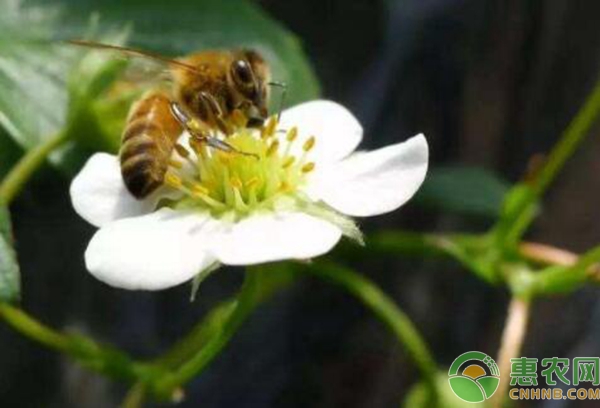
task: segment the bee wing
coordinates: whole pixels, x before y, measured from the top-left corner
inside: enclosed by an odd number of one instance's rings
[[[128,82],[154,84],[171,80],[171,73],[174,68],[186,70],[199,75],[203,74],[197,68],[177,59],[166,57],[156,53],[133,48],[76,39],[65,41],[69,44],[114,53],[116,58],[124,58],[130,61],[124,75],[124,80]]]

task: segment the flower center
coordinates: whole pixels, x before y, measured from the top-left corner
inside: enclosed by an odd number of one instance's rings
[[[298,131],[296,127],[285,130],[277,130],[278,123],[276,117],[271,117],[263,127],[259,129],[240,127],[225,141],[238,152],[227,152],[215,149],[191,137],[188,144],[195,154],[181,144],[176,144],[175,153],[164,180],[166,184],[184,193],[184,198],[175,205],[179,207],[195,208],[208,210],[215,214],[219,214],[233,211],[238,215],[243,215],[260,208],[271,208],[283,197],[294,197],[305,182],[306,175],[314,169],[315,164],[307,159],[315,144],[315,138],[311,137],[304,142],[301,149],[293,149],[298,142]],[[292,150],[301,152],[296,155],[292,154]]]

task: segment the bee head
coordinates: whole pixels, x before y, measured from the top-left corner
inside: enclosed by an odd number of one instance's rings
[[[268,88],[267,86],[269,73],[267,65],[263,58],[256,52],[251,50],[242,50],[237,53],[230,67],[230,78],[236,90],[240,93],[244,100],[241,105],[245,107],[245,112],[249,119],[248,126],[261,126],[268,116],[267,102],[268,104]]]

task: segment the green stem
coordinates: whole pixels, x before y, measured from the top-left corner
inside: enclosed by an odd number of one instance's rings
[[[511,221],[501,235],[516,243],[533,220],[535,212],[534,210],[537,199],[542,196],[561,170],[567,161],[582,143],[600,114],[600,80],[598,80],[583,106],[578,112],[561,136],[560,140],[554,147],[548,156],[543,166],[530,183],[527,193],[522,195],[507,217]]]
[[[18,308],[2,303],[0,303],[0,316],[6,323],[26,337],[33,339],[51,349],[61,352],[66,353],[70,351],[70,342],[68,337],[43,325]]]
[[[175,394],[179,394],[181,386],[188,382],[205,369],[212,360],[221,352],[231,339],[240,326],[254,309],[258,302],[259,284],[260,276],[258,272],[248,270],[245,275],[245,280],[234,306],[220,329],[220,332],[212,333],[212,336],[202,344],[198,351],[171,374],[165,376],[155,384],[155,392],[158,396],[170,398]]]
[[[433,402],[437,399],[437,389],[435,380],[437,370],[437,366],[428,347],[409,317],[378,287],[368,279],[347,268],[324,262],[319,262],[305,268],[310,272],[320,277],[339,285],[361,301],[365,306],[371,310],[378,319],[388,327],[407,351],[419,369],[424,380],[430,390]]]
[[[75,359],[86,367],[114,378],[132,381],[139,379],[149,379],[161,374],[161,370],[157,367],[132,360],[125,354],[107,346],[102,346],[85,337],[73,334],[63,334],[44,325],[36,320],[20,309],[5,303],[0,303],[0,318],[16,331],[29,338],[40,343],[49,348],[68,355]]]
[[[44,164],[49,154],[62,144],[68,140],[66,132],[60,132],[55,135],[47,139],[27,152],[11,170],[2,181],[0,185],[0,203],[9,204],[21,190],[29,179],[42,164]]]
[[[145,388],[143,384],[137,383],[130,389],[120,406],[120,408],[141,408],[144,402],[145,398]]]
[[[535,294],[545,294],[570,292],[580,287],[582,283],[588,281],[598,269],[594,269],[600,261],[600,246],[583,254],[573,266],[559,266],[551,267],[534,275],[533,288]]]

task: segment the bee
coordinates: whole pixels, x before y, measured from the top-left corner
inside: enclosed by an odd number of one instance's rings
[[[119,154],[122,177],[129,192],[138,199],[144,199],[163,184],[172,153],[176,147],[179,136],[185,129],[198,142],[203,143],[220,150],[244,154],[215,135],[219,132],[228,136],[240,125],[261,128],[268,116],[269,86],[283,86],[282,103],[285,92],[285,84],[270,81],[270,69],[264,58],[256,51],[247,49],[203,51],[180,58],[172,59],[141,50],[81,40],[69,40],[70,44],[117,52],[128,57],[138,57],[156,62],[167,71],[169,86],[164,83],[157,85],[146,93],[131,107],[122,136]]]

